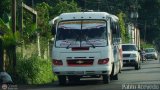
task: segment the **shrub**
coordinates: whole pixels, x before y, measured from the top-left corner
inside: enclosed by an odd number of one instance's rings
[[[17,60],[17,78],[16,83],[25,84],[43,84],[53,82],[51,81],[55,80],[55,77],[52,72],[52,68],[51,64],[52,65],[50,60],[39,59],[41,58],[34,56],[29,57],[31,58],[25,58],[27,59],[20,57],[18,57]]]
[[[142,41],[141,42],[141,48],[151,48],[151,47],[155,48],[155,46],[153,44]]]

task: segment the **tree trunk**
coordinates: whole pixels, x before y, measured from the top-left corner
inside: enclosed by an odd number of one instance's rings
[[[0,41],[0,72],[3,72],[4,70],[3,66],[4,68],[4,63],[3,54],[4,56],[3,47],[3,42],[1,38]]]
[[[50,56],[50,44],[49,40],[46,41],[48,41],[48,45],[47,45],[48,47],[47,50],[48,48],[47,53],[47,58],[51,57]]]
[[[16,28],[16,3],[17,1],[16,0],[12,0],[12,31],[15,36]],[[16,45],[13,45],[13,69],[14,77],[16,77]]]

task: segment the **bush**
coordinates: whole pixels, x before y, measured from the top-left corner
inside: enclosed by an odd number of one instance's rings
[[[155,45],[142,41],[141,42],[141,48],[155,48]]]
[[[55,81],[55,77],[52,72],[52,68],[51,64],[52,65],[50,60],[46,60],[38,58],[39,57],[32,56],[29,58],[25,58],[27,59],[20,57],[18,57],[17,60],[17,78],[16,83],[25,84],[43,84],[53,82],[54,79]]]

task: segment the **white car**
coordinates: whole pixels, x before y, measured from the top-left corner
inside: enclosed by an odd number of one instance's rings
[[[124,68],[126,66],[134,66],[135,68],[135,70],[139,70],[141,65],[140,59],[140,55],[137,48],[135,44],[122,44],[122,48],[123,60],[123,64]]]
[[[145,51],[145,58],[148,59],[153,59],[157,60],[158,58],[158,52],[153,48],[146,48]]]

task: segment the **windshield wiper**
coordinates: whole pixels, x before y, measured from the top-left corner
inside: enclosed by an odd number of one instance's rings
[[[87,44],[91,45],[94,49],[95,48],[94,44],[90,42],[90,41],[86,39],[87,40],[85,40]]]
[[[66,49],[70,49],[68,48],[74,43],[72,42],[77,42],[79,40],[77,39],[73,41],[66,47]]]
[[[73,41],[71,42],[70,43],[66,48],[67,49],[69,49],[70,45],[74,44],[73,43]]]

